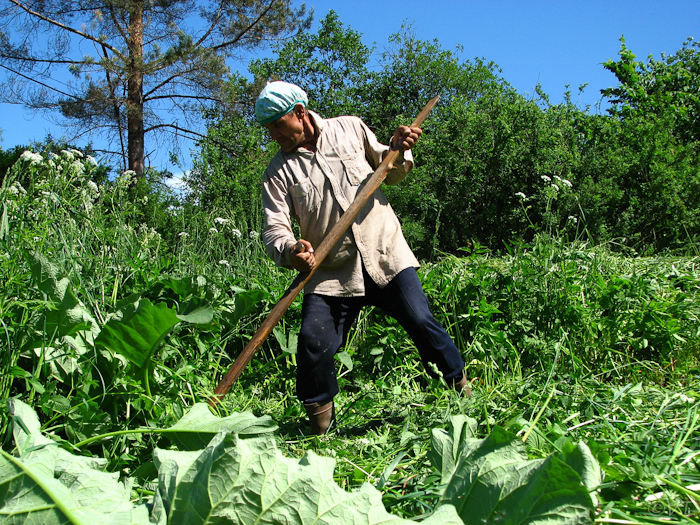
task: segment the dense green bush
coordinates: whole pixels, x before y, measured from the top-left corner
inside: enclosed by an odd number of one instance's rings
[[[381,140],[386,140],[398,124],[409,124],[428,99],[438,94],[442,98],[424,125],[424,136],[415,148],[416,169],[401,185],[385,189],[404,226],[405,235],[420,257],[428,260],[441,252],[456,254],[477,244],[502,252],[510,242],[532,241],[536,232],[566,232],[567,237],[597,244],[611,242],[644,253],[669,249],[695,253],[699,235],[700,175],[698,168],[697,87],[698,45],[689,41],[677,54],[643,64],[622,44],[619,61],[604,64],[620,79],[620,86],[603,91],[612,106],[606,115],[577,107],[566,92],[562,103],[554,104],[538,88],[530,99],[518,93],[502,78],[496,65],[480,59],[460,60],[460,50],[443,50],[438,43],[417,40],[408,26],[390,38],[388,47],[379,55],[380,70],[369,67],[373,50],[362,43],[360,34],[345,26],[332,11],[314,34],[304,33],[275,48],[276,57],[253,61],[249,67],[255,78],[250,84],[237,76],[230,88],[251,108],[257,92],[267,79],[282,79],[297,83],[308,91],[311,108],[328,117],[348,112],[362,117]],[[275,148],[254,124],[249,107],[239,114],[213,121],[208,140],[202,148],[191,183],[194,196],[207,206],[221,193],[216,209],[239,215],[238,209],[257,197],[258,177]]]

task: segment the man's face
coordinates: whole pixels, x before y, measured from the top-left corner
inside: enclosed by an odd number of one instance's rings
[[[303,115],[304,112],[300,110],[300,106],[297,106],[294,110],[275,121],[264,125],[273,140],[277,142],[285,153],[292,151],[308,140],[304,130]]]

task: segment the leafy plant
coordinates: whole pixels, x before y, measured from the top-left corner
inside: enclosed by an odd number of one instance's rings
[[[244,439],[236,430],[250,429],[250,423],[240,423],[234,415],[215,422],[205,406],[198,406],[167,431],[179,437],[173,442],[185,446],[186,451],[159,449],[153,453],[158,472],[158,485],[150,511],[151,522],[162,524],[248,523],[268,521],[302,524],[322,520],[326,523],[407,523],[384,510],[379,492],[368,484],[353,492],[346,492],[331,480],[335,461],[309,451],[299,460],[283,457],[270,433]],[[466,439],[463,419],[451,424],[452,434],[433,433],[440,452],[432,456],[442,474],[444,493],[434,512],[422,522],[427,524],[494,523],[526,520],[530,523],[550,523],[554,516],[562,523],[589,523],[592,510],[590,496],[573,469],[554,457],[543,460],[528,460],[521,443],[514,442],[514,436],[498,428],[485,440]],[[149,523],[149,509],[144,503],[131,503],[128,498],[132,481],[118,482],[116,476],[100,470],[101,460],[76,456],[41,434],[37,415],[23,402],[12,400],[11,406],[18,457],[2,451],[0,459],[0,512],[19,524],[29,522],[91,524],[110,518],[130,523]],[[203,433],[219,429],[203,450],[193,450]],[[198,440],[182,440],[180,436],[189,436],[194,432]]]

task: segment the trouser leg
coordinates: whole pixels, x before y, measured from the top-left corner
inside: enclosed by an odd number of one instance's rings
[[[428,363],[434,363],[448,384],[461,379],[464,367],[464,362],[458,349],[449,335],[431,313],[428,301],[416,272],[415,268],[408,268],[398,274],[385,288],[381,289],[367,276],[365,280],[369,301],[397,320],[413,340],[426,370],[431,376],[435,375]]]
[[[306,404],[318,403],[322,405],[332,400],[339,390],[337,380],[334,356],[345,341],[349,330],[361,307],[364,298],[347,298],[323,296],[314,294],[305,294],[302,306],[302,324],[298,340],[297,363],[297,397]]]

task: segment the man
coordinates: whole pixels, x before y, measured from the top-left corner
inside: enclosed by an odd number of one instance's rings
[[[345,342],[350,327],[363,306],[374,305],[398,320],[414,341],[428,373],[434,374],[429,363],[434,364],[449,384],[470,396],[462,358],[453,341],[431,313],[416,271],[419,264],[404,238],[397,218],[382,191],[378,189],[358,215],[352,225],[322,262],[305,287],[297,357],[297,395],[304,404],[314,433],[323,435],[331,423],[334,411],[333,397],[339,392],[333,356]],[[402,152],[385,179],[387,184],[396,184],[406,177],[413,164],[411,150],[422,133],[422,129],[399,126],[387,146],[380,144],[373,133],[359,118],[348,116],[326,119],[307,109],[308,97],[298,86],[284,82],[271,82],[263,89],[256,102],[256,119],[279,145],[280,150],[267,167],[263,180],[263,201],[266,219],[263,236],[267,252],[277,265],[305,272],[315,268],[314,246],[318,246],[354,199],[364,180],[374,172],[391,147]],[[302,239],[296,240],[292,228],[292,217],[299,223]]]

